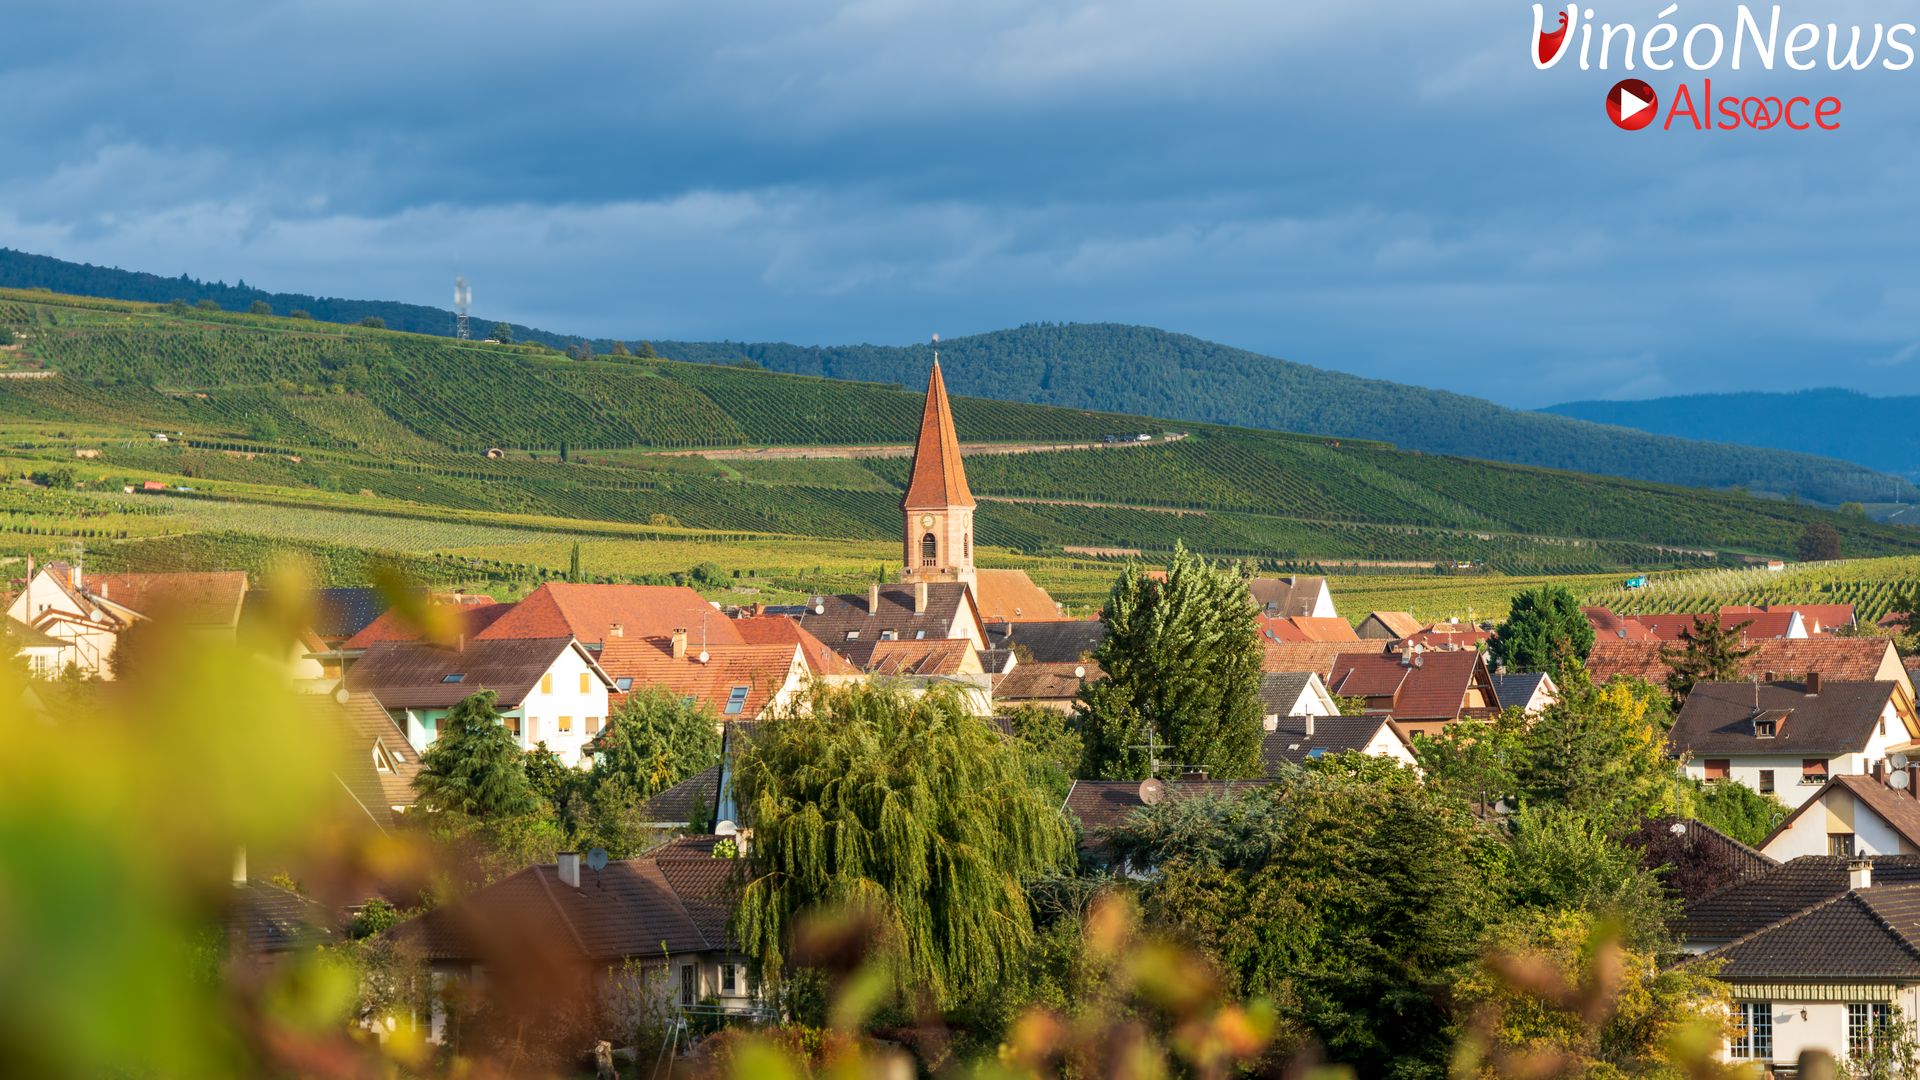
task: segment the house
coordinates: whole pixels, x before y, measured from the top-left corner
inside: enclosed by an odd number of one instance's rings
[[[1056,620],[1062,617],[1060,605],[1022,569],[975,569],[976,600],[983,619],[990,623],[1001,622]]]
[[[470,640],[512,610],[514,604],[498,602],[489,596],[460,593],[434,593],[427,596],[427,604],[446,611],[446,630],[456,638]],[[349,667],[374,644],[424,641],[422,629],[408,621],[399,610],[389,610],[382,613],[338,645],[336,655],[343,668]]]
[[[1262,673],[1260,689],[1265,727],[1268,732],[1274,731],[1279,720],[1289,717],[1327,717],[1340,715],[1338,705],[1317,673],[1311,672]]]
[[[1410,740],[1414,734],[1436,734],[1453,721],[1491,716],[1497,709],[1497,696],[1481,654],[1470,651],[1424,653],[1415,651],[1394,655],[1343,654],[1336,659],[1327,678],[1327,689],[1337,697],[1361,697],[1366,713],[1388,715],[1402,735]]]
[[[831,685],[860,680],[864,676],[860,669],[830,648],[795,619],[784,615],[757,615],[737,617],[732,624],[744,643],[752,645],[792,644],[798,647],[811,679]]]
[[[1389,758],[1410,768],[1418,766],[1411,744],[1386,717],[1381,715],[1342,716],[1336,714],[1321,716],[1308,715],[1279,717],[1263,737],[1262,758],[1269,775],[1277,773],[1284,763],[1297,766],[1334,754],[1356,752]]]
[[[1493,632],[1474,625],[1450,621],[1430,625],[1401,640],[1390,643],[1388,651],[1403,652],[1416,648],[1429,652],[1476,650],[1493,638]]]
[[[1790,807],[1798,807],[1834,775],[1866,775],[1919,734],[1898,707],[1892,681],[1845,682],[1826,679],[1813,672],[1800,681],[1698,683],[1692,688],[1668,735],[1669,753],[1682,758],[1687,775],[1707,782],[1732,781],[1776,797]]]
[[[1518,708],[1528,715],[1535,715],[1558,700],[1558,688],[1548,673],[1496,674],[1491,676],[1499,708]]]
[[[7,604],[6,616],[14,626],[37,632],[32,650],[27,653],[28,664],[41,663],[36,674],[55,675],[71,666],[86,676],[111,679],[111,659],[121,633],[140,621],[159,620],[179,632],[234,640],[248,583],[242,572],[86,574],[79,565],[56,562],[35,568],[29,560],[26,580],[20,593]]]
[[[649,798],[642,806],[642,818],[652,827],[663,830],[710,830],[717,822],[718,800],[722,765],[715,764]]]
[[[1014,664],[1012,668],[996,677],[993,684],[993,696],[996,709],[1032,705],[1066,714],[1072,713],[1077,705],[1079,692],[1087,684],[1104,677],[1104,672],[1090,660],[1064,663],[1035,662]]]
[[[1250,592],[1261,613],[1270,617],[1303,616],[1317,618],[1338,618],[1325,577],[1290,575],[1277,578],[1257,577],[1250,579]]]
[[[1920,800],[1912,793],[1913,769],[1890,771],[1878,770],[1872,775],[1843,774],[1831,777],[1819,790],[1799,805],[1763,843],[1761,850],[1770,857],[1783,860],[1809,855],[1828,855],[1841,857],[1920,854]]]
[[[335,773],[357,816],[362,814],[381,833],[392,833],[418,799],[413,783],[421,768],[419,753],[399,725],[372,695],[350,695],[344,704],[329,696],[302,696],[298,704],[310,723],[341,744],[342,754]]]
[[[1790,678],[1817,671],[1829,680],[1852,681],[1890,680],[1898,683],[1902,712],[1911,715],[1914,701],[1913,684],[1893,643],[1883,638],[1823,636],[1796,640],[1765,640],[1754,643],[1757,651],[1740,661],[1738,678]],[[1599,639],[1587,658],[1587,668],[1594,683],[1603,683],[1621,675],[1663,686],[1671,670],[1662,656],[1662,650],[1675,647],[1664,642]]]
[[[1262,637],[1279,642],[1356,642],[1360,640],[1353,627],[1345,619],[1302,616],[1277,617],[1259,616],[1257,621]]]
[[[1402,640],[1418,632],[1424,625],[1409,612],[1373,611],[1356,628],[1357,637],[1363,639],[1389,641]]]
[[[1840,1059],[1867,1052],[1882,1026],[1891,1022],[1896,1008],[1909,1037],[1920,1033],[1920,884],[1876,884],[1876,867],[1871,859],[1849,861],[1845,890],[1705,953],[1696,961],[1716,964],[1715,977],[1732,988],[1734,1029],[1724,1051],[1728,1060],[1785,1066],[1796,1062],[1803,1050],[1822,1050]]]
[[[1105,638],[1105,624],[1097,619],[1079,620],[1017,621],[988,626],[990,643],[994,648],[1011,651],[1021,663],[1074,663],[1091,659]]]
[[[697,647],[743,643],[732,621],[690,587],[549,582],[540,586],[475,634],[475,640],[574,638],[591,651],[600,649],[606,641],[627,638],[665,638],[684,627]]]
[[[1776,618],[1789,614],[1799,616],[1799,626],[1808,637],[1851,630],[1857,625],[1854,604],[1776,604],[1770,603],[1759,607],[1734,605],[1720,607],[1719,613],[1723,624],[1732,625],[1738,622],[1763,616]],[[1749,637],[1790,635],[1766,635],[1755,633],[1751,627],[1748,632]]]
[[[632,693],[655,686],[704,707],[723,722],[739,719],[756,719],[789,707],[806,689],[811,674],[799,644],[724,644],[693,651],[687,628],[677,628],[669,638],[609,639],[600,651],[597,662],[615,684],[610,706],[615,709]]]
[[[681,1009],[707,1004],[721,1013],[756,1012],[758,996],[748,977],[746,959],[727,930],[747,869],[746,859],[717,856],[718,841],[745,844],[744,838],[682,837],[641,858],[613,861],[595,872],[578,853],[561,853],[556,863],[528,867],[473,894],[391,928],[387,933],[427,961],[437,980],[478,983],[494,994],[510,995],[528,984],[527,972],[541,971],[540,992],[580,999],[582,1010],[616,995],[634,965],[650,980],[660,980]],[[444,1036],[445,1018],[436,1004],[430,1031],[435,1042]]]
[[[352,695],[371,694],[402,727],[415,750],[425,751],[434,741],[439,723],[460,701],[483,690],[494,690],[503,720],[523,750],[542,744],[568,766],[582,764],[584,744],[603,727],[616,684],[588,650],[570,637],[541,639],[472,640],[452,648],[420,642],[384,642],[373,644],[347,672],[345,686]]]
[[[1605,606],[1588,606],[1581,609],[1595,632],[1596,640],[1610,638],[1641,641],[1654,639],[1654,633],[1636,618],[1618,615]]]
[[[1653,637],[1668,643],[1681,642],[1684,634],[1703,621],[1711,624],[1717,617],[1723,626],[1730,630],[1738,627],[1744,640],[1804,639],[1810,636],[1807,622],[1796,610],[1776,608],[1771,610],[1747,607],[1724,607],[1717,612],[1641,614],[1633,617]]]
[[[865,596],[830,595],[819,597],[796,619],[809,633],[859,666],[855,653],[864,654],[866,645],[879,641],[956,639],[968,641],[974,649],[988,648],[987,630],[965,581],[933,582],[921,581],[891,585],[871,584]]]

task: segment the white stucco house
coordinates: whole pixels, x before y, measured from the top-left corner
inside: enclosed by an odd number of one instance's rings
[[[1700,683],[1693,687],[1669,734],[1669,751],[1683,759],[1686,774],[1704,782],[1739,782],[1795,808],[1806,802],[1836,775],[1869,775],[1890,757],[1913,743],[1917,735],[1898,706],[1896,682],[1840,682],[1810,674],[1799,681]]]

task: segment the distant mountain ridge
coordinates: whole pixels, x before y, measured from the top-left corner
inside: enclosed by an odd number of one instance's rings
[[[1699,487],[1745,489],[1832,504],[1847,501],[1920,501],[1920,488],[1851,462],[1787,451],[1717,443],[1597,424],[1566,416],[1509,409],[1478,398],[1321,369],[1158,329],[1120,324],[1037,324],[945,341],[940,355],[954,393],[1027,403],[1391,442],[1402,448]],[[453,313],[424,305],[318,297],[98,267],[0,248],[0,285],[157,303],[210,299],[233,311],[262,299],[281,315],[300,308],[321,321],[352,323],[376,315],[391,329],[452,336]],[[864,345],[817,347],[772,343],[654,341],[659,354],[685,360],[726,363],[747,359],[779,372],[894,383],[909,371],[924,370],[930,347]],[[583,339],[514,324],[515,339],[563,347]],[[484,335],[493,321],[474,315],[475,336]],[[601,338],[593,343],[604,353],[613,343]]]
[[[1828,388],[1787,393],[1749,392],[1676,396],[1634,401],[1579,401],[1550,406],[1543,412],[1647,431],[1834,457],[1911,479],[1920,477],[1920,431],[1914,424],[1920,413],[1920,396],[1874,397],[1851,390]]]

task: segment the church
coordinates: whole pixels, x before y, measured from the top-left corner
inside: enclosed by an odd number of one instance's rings
[[[936,353],[929,380],[906,490],[902,499],[902,568],[898,582],[870,584],[866,595],[819,596],[797,617],[813,635],[862,669],[883,676],[990,676],[1007,670],[1012,660],[994,645],[1009,623],[1060,620],[1060,608],[1021,570],[979,570],[974,563],[974,499],[968,487],[949,397]]]

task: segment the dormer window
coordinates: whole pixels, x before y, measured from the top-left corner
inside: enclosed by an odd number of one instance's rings
[[[897,639],[897,631],[889,630],[883,630],[880,635],[880,640],[885,641],[892,641]]]
[[[1760,739],[1771,739],[1777,736],[1791,710],[1774,709],[1757,712],[1752,719],[1753,735]]]

